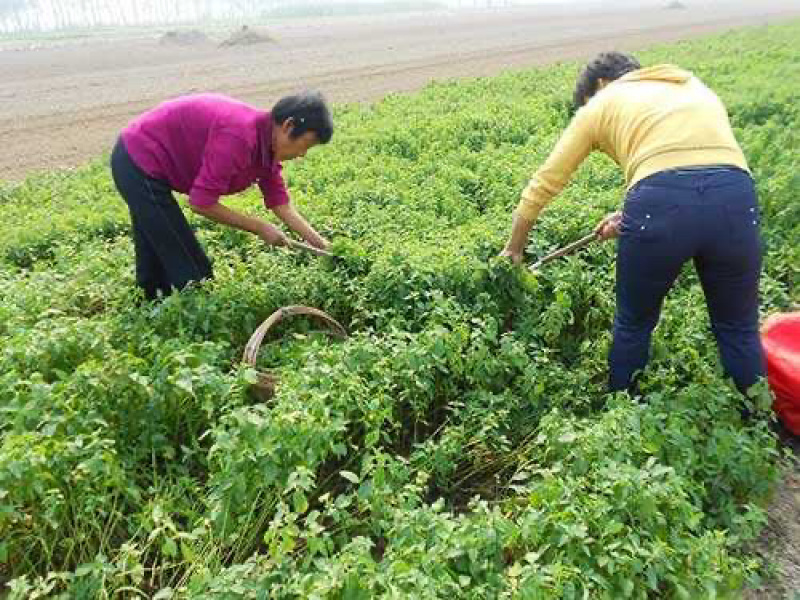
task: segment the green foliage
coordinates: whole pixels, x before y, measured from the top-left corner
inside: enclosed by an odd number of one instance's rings
[[[334,258],[321,259],[263,247],[254,237],[193,219],[215,265],[216,278],[155,304],[143,302],[134,291],[127,211],[103,163],[0,187],[0,562],[12,598],[577,598],[726,598],[754,576],[759,565],[741,550],[764,526],[764,502],[777,475],[778,456],[766,424],[741,422],[741,398],[721,376],[697,278],[686,272],[668,299],[642,386],[646,402],[605,394],[605,363],[613,314],[613,246],[599,244],[531,275],[497,258],[520,190],[568,121],[567,102],[577,65],[566,64],[488,79],[432,84],[414,96],[392,96],[372,105],[336,107],[337,138],[286,171],[296,203],[334,241]],[[767,253],[762,292],[766,312],[797,304],[800,226],[798,203],[798,24],[732,33],[642,53],[644,63],[674,62],[694,70],[722,95],[759,185]],[[527,251],[536,256],[581,236],[622,198],[619,170],[604,157],[593,156],[541,219]],[[347,326],[351,338],[336,342],[301,323],[288,324],[263,346],[258,367],[273,369],[281,378],[276,397],[265,403],[247,391],[256,374],[238,363],[249,334],[276,308],[290,304],[316,305]],[[230,201],[252,215],[264,212],[255,191]]]

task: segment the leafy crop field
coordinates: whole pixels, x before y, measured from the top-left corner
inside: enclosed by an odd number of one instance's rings
[[[529,276],[495,258],[502,245],[519,192],[564,127],[577,64],[571,63],[488,79],[431,85],[418,94],[337,109],[334,142],[286,170],[295,201],[334,242],[339,259],[320,259],[262,247],[253,236],[197,221],[199,234],[215,263],[216,280],[150,305],[135,297],[126,209],[103,161],[75,172],[47,174],[0,190],[0,563],[9,598],[700,598],[731,597],[759,576],[759,563],[742,550],[765,523],[764,504],[778,475],[778,451],[765,422],[742,423],[739,397],[721,375],[699,285],[688,268],[668,299],[643,386],[646,402],[605,394],[605,361],[613,312],[614,247],[605,243]],[[673,62],[695,71],[724,98],[757,180],[762,202],[766,263],[762,289],[765,314],[797,303],[800,258],[799,23],[743,31],[640,53],[642,63]],[[621,179],[613,163],[596,155],[543,215],[528,250],[533,257],[579,237],[621,202]],[[277,307],[302,303],[326,310],[349,328],[350,339],[337,343],[290,324],[265,350],[261,361],[281,374],[278,394],[266,404],[247,391],[255,373],[238,362],[250,333]],[[255,192],[231,201],[252,214],[263,211]]]

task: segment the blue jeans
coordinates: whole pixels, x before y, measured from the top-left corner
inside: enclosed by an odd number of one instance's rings
[[[766,373],[758,326],[758,286],[761,267],[761,243],[758,203],[753,182],[748,173],[735,167],[709,167],[698,169],[679,169],[660,172],[641,180],[629,192],[625,202],[618,246],[616,269],[616,290],[617,300],[613,342],[609,358],[610,373],[609,386],[612,391],[632,389],[634,375],[648,363],[651,334],[658,321],[663,300],[685,262],[692,260],[703,288],[712,328],[726,373],[742,392]]]

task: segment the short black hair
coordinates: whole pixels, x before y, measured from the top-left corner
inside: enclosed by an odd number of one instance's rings
[[[610,51],[599,54],[587,64],[577,78],[573,99],[575,109],[580,108],[593,96],[597,93],[600,79],[613,81],[630,72],[641,68],[640,64],[636,58],[631,55],[615,51]]]
[[[309,131],[314,132],[320,143],[325,144],[329,142],[333,134],[333,123],[330,111],[324,98],[319,91],[306,91],[281,98],[274,106],[271,112],[273,121],[280,125],[291,118],[294,126],[289,137],[296,138]]]

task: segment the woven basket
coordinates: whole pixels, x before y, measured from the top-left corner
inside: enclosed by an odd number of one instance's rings
[[[274,312],[258,327],[249,340],[244,350],[243,357],[243,362],[251,367],[256,368],[258,352],[265,337],[273,326],[290,317],[303,315],[311,317],[325,326],[327,332],[330,336],[344,340],[348,334],[342,325],[323,311],[310,307],[297,305],[293,305],[280,308]],[[274,395],[279,379],[277,375],[268,371],[260,371],[256,369],[257,381],[252,387],[254,392],[263,400],[268,399]]]

